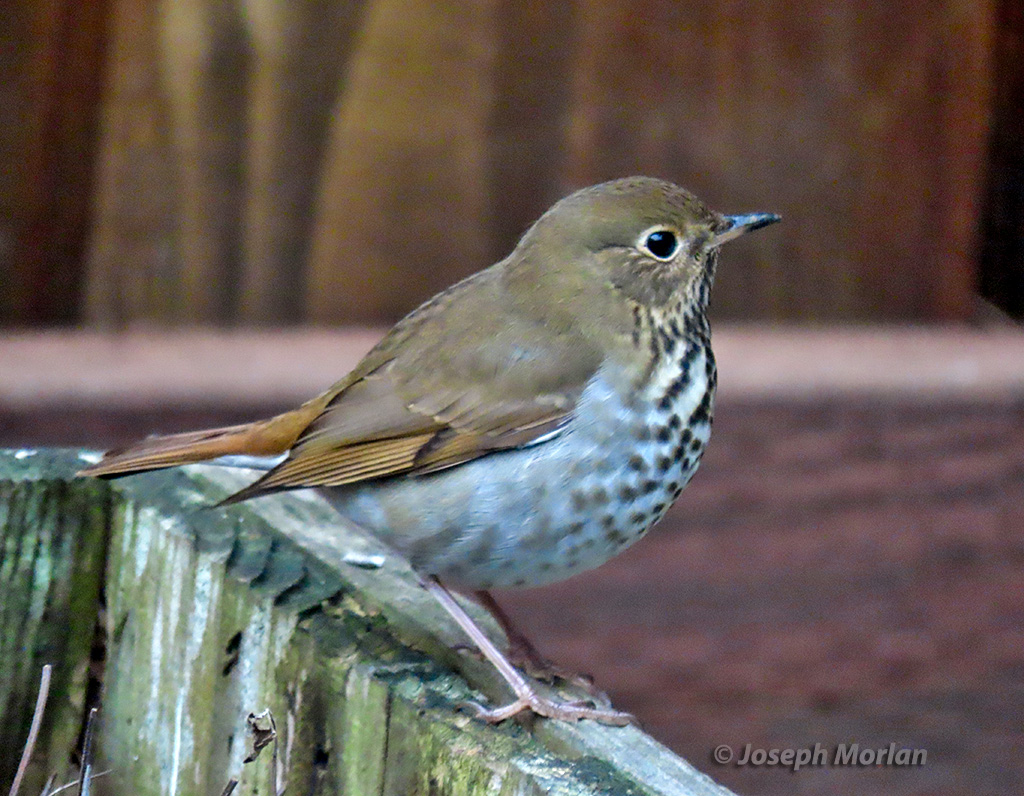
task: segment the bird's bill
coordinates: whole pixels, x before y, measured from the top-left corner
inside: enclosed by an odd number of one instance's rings
[[[716,235],[713,244],[716,248],[722,244],[748,233],[780,221],[781,217],[772,213],[755,213],[751,214],[724,216],[728,225],[726,229]]]

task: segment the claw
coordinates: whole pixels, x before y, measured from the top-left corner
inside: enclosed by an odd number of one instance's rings
[[[623,726],[637,723],[636,718],[630,714],[616,710],[595,707],[579,701],[571,702],[560,702],[545,698],[535,693],[527,693],[507,705],[494,708],[486,708],[474,702],[467,703],[476,711],[476,717],[490,723],[498,723],[527,711],[539,716],[567,721],[578,721],[584,719],[589,719],[616,726]]]
[[[534,679],[553,685],[559,681],[583,690],[597,703],[607,708],[611,706],[611,701],[607,694],[595,685],[593,678],[589,674],[577,673],[560,666],[540,656],[520,657],[513,652],[510,656],[510,660],[519,668]]]
[[[487,712],[488,710],[484,705],[474,700],[463,700],[456,705],[457,710],[465,712],[471,712],[475,717],[479,717],[481,713]]]

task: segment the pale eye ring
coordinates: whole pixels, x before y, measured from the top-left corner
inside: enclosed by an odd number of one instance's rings
[[[640,250],[660,261],[667,261],[673,259],[680,249],[680,238],[674,230],[664,227],[656,227],[646,231],[641,235],[638,245]]]

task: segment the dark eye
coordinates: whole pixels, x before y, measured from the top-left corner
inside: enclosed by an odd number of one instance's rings
[[[659,260],[667,260],[672,258],[677,252],[679,248],[679,242],[677,236],[671,230],[665,229],[660,229],[648,232],[643,240],[642,247]]]

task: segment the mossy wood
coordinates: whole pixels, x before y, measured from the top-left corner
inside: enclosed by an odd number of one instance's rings
[[[68,451],[0,451],[0,789],[6,792],[26,738],[42,665],[54,664],[54,678],[43,727],[21,794],[38,794],[51,773],[59,785],[75,777],[75,756],[88,707],[99,700],[94,772],[109,771],[92,783],[96,793],[217,795],[232,778],[240,780],[237,794],[677,794],[727,795],[726,791],[635,728],[538,721],[529,729],[513,722],[489,727],[458,710],[463,700],[505,700],[510,697],[491,670],[473,657],[451,651],[461,634],[403,563],[342,525],[337,515],[315,497],[290,493],[225,509],[208,508],[253,477],[250,473],[199,466],[110,482],[73,478],[87,456]],[[247,764],[247,715],[269,710],[276,723],[277,742]],[[385,556],[380,569],[351,564],[381,554]]]

